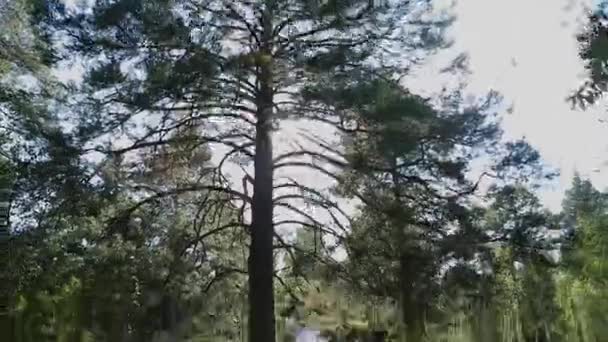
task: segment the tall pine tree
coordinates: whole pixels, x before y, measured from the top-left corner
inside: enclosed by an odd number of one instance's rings
[[[165,145],[174,141],[167,133],[185,126],[199,126],[203,128],[199,144],[216,143],[229,149],[216,172],[218,183],[200,188],[182,184],[183,188],[192,191],[205,189],[219,191],[250,206],[251,220],[246,226],[252,235],[249,253],[249,341],[274,341],[273,240],[275,236],[273,212],[278,200],[273,194],[276,188],[304,188],[297,184],[274,184],[274,170],[289,166],[288,157],[307,155],[304,151],[275,156],[271,137],[278,120],[287,117],[303,118],[332,123],[347,120],[349,114],[340,107],[326,106],[309,99],[310,89],[329,84],[345,85],[375,74],[378,65],[394,67],[394,71],[401,77],[403,53],[438,41],[430,27],[439,27],[446,22],[426,22],[415,15],[429,6],[425,0],[408,2],[357,0],[353,1],[263,0],[237,2],[225,0],[119,0],[115,1],[99,0],[92,7],[69,13],[60,11],[49,2],[46,6],[50,31],[69,45],[72,53],[86,61],[88,68],[83,90],[88,93],[86,101],[80,102],[76,139],[81,142],[126,131],[127,146],[90,147],[99,152],[120,155],[145,147]],[[221,167],[228,157],[240,155],[253,161],[253,174],[244,178],[252,183],[253,196],[227,185]]]

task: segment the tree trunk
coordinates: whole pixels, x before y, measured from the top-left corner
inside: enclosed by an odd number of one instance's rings
[[[413,279],[416,275],[415,271],[412,266],[412,258],[405,253],[400,258],[400,278],[401,300],[402,322],[405,327],[406,342],[421,342],[424,335],[423,308],[415,296],[415,289],[413,285]]]
[[[424,323],[421,318],[418,314],[418,308],[413,308],[409,307],[409,315],[407,315],[405,320],[406,330],[406,342],[422,342],[424,335]],[[408,311],[408,307],[404,307],[404,311]]]
[[[405,329],[406,342],[421,342],[424,335],[424,309],[416,295],[415,290],[414,281],[419,274],[419,267],[415,268],[416,261],[414,255],[411,250],[412,246],[408,246],[410,237],[406,236],[403,225],[399,217],[394,217],[393,222],[394,228],[399,230],[397,232],[398,239],[403,245],[400,247],[404,249],[399,256],[399,280],[402,321]],[[393,192],[395,201],[398,205],[398,209],[403,210],[401,199],[400,177],[396,170],[391,173],[393,184]],[[391,160],[393,170],[397,169],[398,160],[395,155]]]
[[[387,332],[385,331],[373,331],[369,334],[371,335],[369,339],[370,342],[385,342],[387,334]]]
[[[177,341],[178,319],[178,313],[177,302],[173,296],[166,294],[163,298],[161,302],[161,330],[165,333],[167,337],[166,341],[169,342]]]
[[[253,190],[251,226],[251,241],[248,264],[249,272],[249,342],[275,342],[275,329],[273,279],[274,271],[273,248],[274,229],[273,224],[273,156],[271,136],[273,114],[273,79],[271,53],[272,49],[271,43],[272,27],[270,9],[266,9],[263,17],[264,31],[264,36],[257,65],[258,69],[259,91],[257,102],[257,115],[255,149],[254,168],[255,172]]]
[[[488,279],[485,276],[481,281],[481,296],[475,301],[475,313],[473,319],[473,323],[475,334],[475,340],[479,342],[492,341],[498,341],[500,336],[498,332],[497,314],[496,309],[492,302],[492,289]]]

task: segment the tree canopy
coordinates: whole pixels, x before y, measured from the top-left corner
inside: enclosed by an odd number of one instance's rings
[[[601,341],[605,339],[604,250],[605,194],[580,175],[575,176],[558,214],[545,209],[535,191],[540,183],[556,176],[526,139],[508,140],[503,133],[498,92],[468,96],[464,86],[423,96],[403,86],[410,69],[450,43],[443,34],[454,18],[437,12],[431,1],[259,0],[99,0],[68,4],[63,1],[19,0],[0,7],[0,188],[10,191],[10,228],[3,243],[2,283],[8,285],[1,333],[12,341],[195,341],[294,341],[305,326],[330,341]],[[601,17],[597,13],[583,57],[588,60],[594,89],[602,90]],[[309,129],[287,142],[274,138],[293,122],[304,123]],[[57,75],[79,66],[82,74],[68,82]],[[290,175],[302,169],[314,180],[308,184]]]

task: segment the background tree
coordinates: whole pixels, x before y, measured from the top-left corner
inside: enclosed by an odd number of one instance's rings
[[[575,174],[573,178],[571,186],[565,193],[565,197],[562,203],[562,212],[564,223],[572,227],[576,224],[578,218],[582,216],[596,214],[603,210],[603,195],[596,189],[595,189],[590,180],[581,178],[580,174]]]
[[[431,306],[439,291],[438,274],[449,259],[468,261],[475,257],[475,250],[486,237],[475,222],[479,213],[468,201],[478,188],[481,179],[472,181],[466,175],[470,161],[486,150],[499,160],[501,151],[489,149],[497,146],[500,130],[484,111],[491,110],[497,98],[492,94],[479,106],[464,107],[460,93],[444,95],[442,107],[436,109],[428,101],[402,90],[398,84],[384,78],[376,78],[347,86],[323,86],[309,90],[309,98],[325,105],[338,107],[350,113],[350,121],[340,128],[345,134],[346,154],[324,144],[329,153],[342,156],[347,161],[343,166],[347,171],[338,177],[340,194],[361,200],[360,215],[353,222],[347,241],[349,269],[347,273],[357,287],[363,286],[370,294],[399,300],[408,341],[421,341],[425,329],[423,324],[431,314]],[[497,177],[512,177],[514,168],[525,164],[521,176],[528,172],[537,173],[539,155],[522,141],[508,144],[509,152],[492,167],[494,171],[482,174]]]
[[[594,104],[598,101],[606,90],[608,85],[606,62],[608,59],[608,33],[606,23],[608,4],[604,1],[600,1],[595,4],[595,8],[588,13],[587,23],[582,31],[577,35],[577,39],[580,45],[580,50],[579,55],[584,62],[588,73],[588,77],[569,99],[573,104],[584,108]]]

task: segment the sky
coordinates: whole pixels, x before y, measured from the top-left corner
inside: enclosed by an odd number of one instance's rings
[[[448,36],[453,39],[452,47],[438,53],[416,71],[408,82],[408,86],[421,92],[438,91],[446,80],[438,71],[444,67],[458,54],[467,53],[470,72],[468,90],[474,95],[482,95],[491,89],[497,91],[504,97],[505,107],[512,106],[512,113],[502,112],[505,135],[510,138],[525,137],[540,153],[547,164],[560,170],[561,176],[538,192],[545,205],[552,210],[559,210],[564,191],[569,185],[576,169],[582,176],[589,177],[600,190],[608,186],[608,123],[599,122],[602,118],[606,119],[605,106],[601,104],[586,111],[574,110],[565,99],[580,83],[584,75],[583,63],[578,57],[575,35],[582,27],[584,20],[584,7],[592,5],[592,1],[572,0],[459,0],[453,1],[437,1],[444,7],[454,5],[451,9],[456,16],[456,21],[448,31]]]
[[[406,79],[406,86],[421,93],[431,93],[439,90],[450,78],[438,71],[448,65],[452,59],[462,53],[467,53],[470,73],[468,77],[468,90],[471,94],[480,96],[491,90],[498,91],[505,99],[505,107],[512,107],[512,111],[502,113],[506,136],[514,139],[525,137],[541,154],[544,160],[550,166],[559,169],[561,175],[538,192],[544,204],[552,210],[559,210],[564,191],[568,186],[575,171],[591,179],[600,190],[608,186],[608,119],[605,124],[599,121],[606,117],[604,103],[586,111],[574,110],[565,99],[580,83],[584,75],[583,64],[577,56],[576,32],[580,30],[584,22],[584,6],[592,6],[593,0],[434,0],[438,8],[448,8],[457,18],[446,34],[454,40],[451,48],[438,52]],[[288,142],[300,129],[310,129],[294,124],[284,126],[276,135],[277,147],[294,146]],[[304,173],[299,175],[313,183],[318,181]],[[332,133],[327,133],[327,138],[331,140]],[[69,4],[75,0],[66,0]]]

